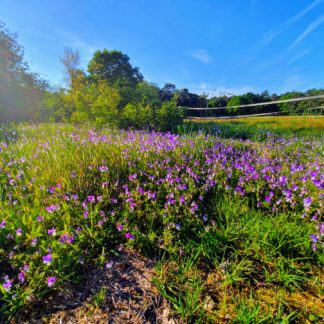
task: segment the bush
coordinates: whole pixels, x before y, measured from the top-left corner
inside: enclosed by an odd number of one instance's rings
[[[157,115],[157,128],[161,131],[170,131],[174,132],[177,128],[177,127],[183,123],[183,113],[181,109],[182,108],[177,107],[176,104],[175,100],[171,100],[171,101],[163,103],[162,107],[158,110]]]
[[[128,103],[125,107],[122,112],[121,116],[120,125],[123,128],[129,128],[131,127],[137,129],[151,129],[153,125],[153,117],[152,108],[148,105],[138,104],[134,104]]]

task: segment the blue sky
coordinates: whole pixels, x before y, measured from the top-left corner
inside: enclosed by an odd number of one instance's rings
[[[132,64],[139,67],[146,80],[162,86],[167,82],[175,83],[178,88],[187,88],[195,92],[205,91],[210,94],[231,93],[243,93],[249,91],[260,92],[267,89],[271,92],[280,93],[293,90],[304,90],[315,87],[324,87],[324,0],[306,1],[256,0],[58,0],[0,0],[0,21],[5,22],[8,30],[18,33],[18,41],[25,49],[25,57],[31,68],[53,84],[63,84],[62,69],[58,58],[66,45],[80,51],[84,69],[96,49],[117,49],[129,55]]]

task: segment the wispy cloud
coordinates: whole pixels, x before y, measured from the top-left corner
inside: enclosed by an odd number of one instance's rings
[[[303,33],[292,43],[288,49],[289,50],[290,50],[294,47],[299,43],[312,32],[324,22],[324,15],[323,15],[319,17],[309,25]]]
[[[257,56],[260,50],[282,34],[284,32],[290,28],[294,25],[304,16],[310,11],[324,1],[322,0],[315,0],[308,6],[296,15],[274,28],[265,33],[259,42],[255,44],[254,49],[254,54],[240,64],[241,67],[253,61]],[[304,36],[299,40],[298,39],[294,42],[301,41],[309,33],[318,26],[322,21],[319,24],[316,20],[313,24],[317,23],[318,25],[312,26],[312,28],[307,34],[303,36],[303,34],[299,37]],[[298,43],[294,44],[291,44],[295,46]],[[310,28],[312,24],[308,27]]]
[[[266,45],[281,34],[282,33],[291,27],[306,14],[322,2],[324,1],[322,0],[316,0],[313,2],[303,10],[299,13],[293,17],[287,20],[283,23],[271,30],[266,33],[261,40],[259,45],[262,47]]]
[[[285,67],[289,66],[290,65],[299,59],[305,56],[309,53],[310,53],[310,50],[306,50],[302,52],[291,58],[287,63]]]
[[[242,63],[239,64],[240,68],[242,66],[244,66],[248,64],[254,60],[257,56],[257,54],[255,53],[253,54],[242,62]]]
[[[206,64],[211,63],[213,61],[212,59],[206,50],[202,49],[199,49],[195,50],[190,52],[190,53],[192,57]]]
[[[81,37],[75,34],[65,30],[56,30],[56,33],[61,40],[62,43],[66,46],[73,47],[71,48],[80,50],[81,54],[83,54],[85,60],[89,60],[92,56],[95,51],[104,47],[99,44],[92,42],[91,43],[83,40]]]
[[[283,81],[283,85],[281,91],[282,92],[290,91],[295,90],[300,90],[300,89],[305,82],[305,80],[301,75],[297,74],[296,75],[292,75],[287,78]]]

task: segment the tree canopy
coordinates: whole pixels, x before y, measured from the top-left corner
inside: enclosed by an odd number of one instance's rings
[[[6,28],[4,24],[0,22],[0,95],[0,122],[13,121],[23,121],[37,118],[39,113],[40,106],[45,92],[46,83],[39,78],[37,74],[31,72],[28,65],[24,60],[24,53],[23,49],[18,43],[16,39],[18,37],[14,34],[11,34]]]
[[[121,83],[131,87],[135,88],[139,82],[143,81],[143,77],[138,68],[131,65],[129,61],[129,57],[120,51],[103,49],[102,51],[99,50],[95,52],[93,57],[88,65],[88,69],[89,75],[92,79],[97,80],[105,80],[110,85],[116,85],[116,83]]]

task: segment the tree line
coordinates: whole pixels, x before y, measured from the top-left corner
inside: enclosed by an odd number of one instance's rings
[[[240,95],[223,94],[216,96],[192,93],[187,89],[178,89],[173,83],[166,83],[162,88],[145,80],[138,67],[133,67],[128,56],[120,51],[103,49],[96,51],[87,66],[87,70],[83,70],[80,66],[80,56],[78,51],[66,47],[60,58],[64,71],[65,87],[52,89],[47,81],[31,71],[24,59],[24,51],[17,41],[17,35],[10,33],[0,21],[0,123],[15,121],[27,121],[74,122],[78,123],[91,122],[101,125],[106,124],[120,128],[155,129],[163,131],[173,130],[181,123],[185,117],[206,115],[205,111],[184,111],[181,107],[226,107],[230,108],[220,111],[208,111],[207,115],[232,115],[280,111],[290,114],[298,114],[307,112],[311,109],[324,105],[324,101],[320,99],[300,102],[277,104],[242,109],[238,108],[233,109],[229,107],[248,104],[324,94],[324,89],[312,89],[305,92],[288,92],[280,95],[270,94],[266,91],[259,94],[250,92]],[[321,110],[313,110],[312,113],[320,113]]]

